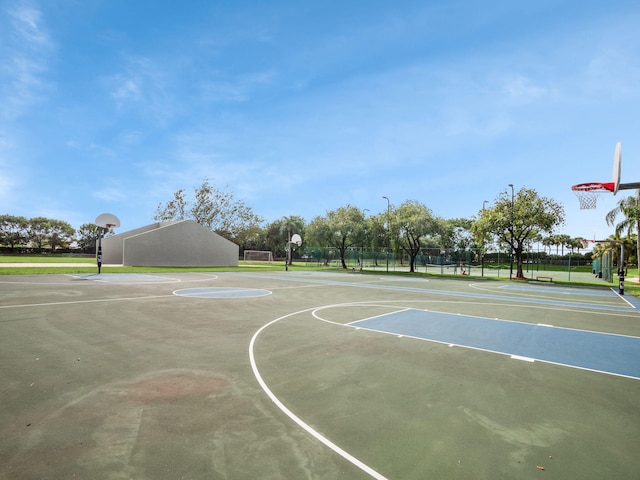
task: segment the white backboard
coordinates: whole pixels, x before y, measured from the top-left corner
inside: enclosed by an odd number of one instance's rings
[[[98,216],[95,221],[95,225],[105,228],[116,228],[120,226],[120,221],[115,215],[108,213],[103,213]]]

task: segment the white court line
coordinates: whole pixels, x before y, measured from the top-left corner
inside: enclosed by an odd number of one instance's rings
[[[527,362],[531,362],[531,363],[535,362],[535,360],[534,358],[517,355],[511,355],[510,358],[513,359]]]
[[[253,298],[265,296],[273,294],[270,290],[253,288],[231,287],[199,287],[197,288],[193,288],[181,289],[173,291],[174,295],[182,297],[191,298],[227,299],[240,299]]]
[[[288,314],[278,318],[262,326],[252,337],[249,347],[249,354],[251,366],[255,377],[263,390],[276,406],[292,420],[308,433],[335,452],[351,463],[377,480],[388,480],[388,479],[350,454],[315,430],[296,415],[283,404],[268,387],[260,374],[255,360],[254,351],[254,347],[256,340],[262,331],[279,321],[295,315],[317,309],[316,306],[311,308]]]
[[[630,306],[635,309],[636,309],[636,306],[634,305],[625,298],[624,296],[620,295],[621,294],[614,289],[616,288],[611,288],[611,289],[615,295],[616,295],[624,301]]]
[[[69,305],[80,304],[121,301],[142,300],[160,298],[175,297],[172,295],[155,295],[157,296],[130,297],[100,299],[84,300],[64,302],[53,302],[34,304],[3,305],[0,305],[0,309],[18,308],[33,307],[52,306]]]

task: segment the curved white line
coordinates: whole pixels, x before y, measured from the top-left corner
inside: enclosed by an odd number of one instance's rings
[[[270,290],[262,289],[235,287],[198,287],[196,288],[179,289],[172,292],[174,295],[187,298],[199,298],[222,299],[227,298],[231,299],[236,298],[255,298],[273,294]],[[252,295],[243,295],[247,293]]]
[[[288,314],[278,318],[262,326],[252,337],[249,347],[249,354],[251,366],[255,377],[263,390],[276,406],[292,420],[308,433],[342,457],[374,478],[378,480],[389,480],[335,444],[315,430],[296,415],[283,404],[273,393],[268,387],[261,376],[257,367],[254,354],[254,347],[256,340],[260,333],[272,325],[279,321],[289,317],[316,309],[317,307],[311,308]]]

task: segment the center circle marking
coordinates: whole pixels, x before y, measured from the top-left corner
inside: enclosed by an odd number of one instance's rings
[[[197,298],[249,298],[270,295],[272,292],[268,290],[260,289],[236,287],[202,287],[200,288],[194,288],[182,289],[174,291],[173,294],[179,296]]]

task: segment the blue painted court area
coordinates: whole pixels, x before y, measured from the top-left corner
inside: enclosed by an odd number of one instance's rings
[[[350,323],[350,326],[448,344],[514,356],[529,360],[535,360],[633,378],[640,379],[640,337],[634,337],[501,320],[411,309]]]

